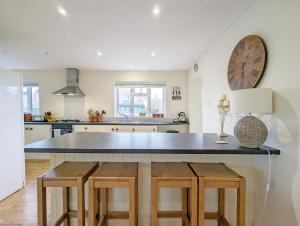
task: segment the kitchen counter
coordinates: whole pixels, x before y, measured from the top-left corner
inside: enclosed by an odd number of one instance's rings
[[[229,144],[217,144],[213,142],[219,138],[214,134],[202,134],[182,133],[178,134],[162,133],[129,133],[125,132],[107,133],[91,133],[74,133],[30,144],[25,147],[25,152],[40,153],[50,153],[51,167],[57,166],[64,161],[134,162],[138,162],[139,168],[139,206],[139,225],[150,226],[151,184],[151,162],[167,161],[172,162],[222,162],[230,167],[246,178],[247,182],[247,210],[253,210],[257,203],[254,202],[255,190],[263,180],[255,167],[256,162],[265,160],[267,165],[268,155],[268,150],[273,154],[272,158],[276,158],[280,154],[280,150],[264,146],[259,149],[249,149],[241,147],[237,141],[233,136],[229,136],[223,139]],[[162,189],[160,203],[166,209],[181,209],[181,189],[173,189]],[[109,206],[114,210],[125,211],[129,208],[127,202],[117,201],[115,200],[126,200],[129,192],[125,189],[116,189],[111,191],[112,199],[109,200]],[[61,200],[63,190],[55,188],[51,190],[51,218],[53,221],[61,215],[63,207]],[[227,211],[228,216],[235,216],[236,203],[226,201]],[[70,208],[76,209],[76,196],[70,196]],[[175,222],[169,219],[165,220],[166,225],[180,226],[181,221]],[[253,211],[247,211],[247,226],[253,219]],[[113,225],[123,226],[128,225],[128,223],[123,221]],[[207,198],[206,205],[214,201]],[[214,193],[209,196],[215,198]],[[232,217],[228,219],[233,221]]]
[[[236,154],[259,155],[268,154],[268,149],[271,154],[280,155],[280,150],[264,146],[258,149],[252,149],[241,147],[235,137],[229,136],[222,139],[228,143],[226,144],[218,144],[213,141],[220,139],[216,134],[209,133],[205,134],[189,133],[172,134],[166,133],[124,133],[75,133],[49,139],[30,144],[25,147],[25,152],[48,153],[124,153],[147,154],[229,154]]]
[[[24,122],[25,125],[43,125],[62,124],[82,125],[138,125],[159,125],[186,125],[190,124],[186,122],[180,122],[176,123],[171,121],[162,121],[158,120],[148,121],[137,121],[139,120],[133,121],[129,120],[129,121],[122,120],[118,121],[117,120],[115,121],[111,120],[113,121],[92,122],[87,121],[73,122],[48,122],[40,121]]]

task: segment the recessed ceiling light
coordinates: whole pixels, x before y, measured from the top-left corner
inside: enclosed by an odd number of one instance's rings
[[[154,16],[158,16],[160,13],[160,8],[157,6],[155,6],[152,11],[152,12]]]
[[[63,7],[59,6],[58,9],[58,11],[61,15],[66,16],[67,16],[67,12],[66,11]]]
[[[152,51],[151,54],[151,56],[156,56],[156,52]]]
[[[103,55],[99,50],[97,53],[98,56],[102,56]]]

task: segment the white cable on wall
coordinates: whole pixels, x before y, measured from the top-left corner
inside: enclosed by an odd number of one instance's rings
[[[264,199],[263,206],[260,218],[259,225],[259,226],[263,226],[263,219],[265,211],[268,195],[270,188],[271,172],[271,155],[269,149],[267,149],[268,153],[268,174],[266,187],[265,191],[265,195]]]

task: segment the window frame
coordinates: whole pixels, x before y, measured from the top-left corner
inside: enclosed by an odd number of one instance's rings
[[[135,116],[134,113],[134,97],[139,96],[147,96],[147,103],[146,118],[152,118],[151,105],[151,89],[154,88],[162,88],[163,94],[163,112],[162,112],[166,117],[166,86],[165,82],[150,83],[144,82],[116,82],[114,87],[115,91],[115,105],[114,114],[115,112],[115,117],[121,117],[122,115],[118,112],[119,106],[119,88],[130,88],[130,115],[126,115],[130,118],[137,118],[140,116]],[[143,94],[144,93],[136,93],[134,89],[136,88],[147,88],[147,93]]]
[[[40,87],[38,82],[34,81],[23,81],[23,88],[26,87],[27,89],[27,99],[28,107],[28,111],[29,112],[25,111],[25,107],[23,102],[23,109],[24,113],[28,113],[33,114],[33,104],[32,97],[33,97],[32,93],[33,87],[38,87],[39,91],[39,100],[38,113],[36,114],[40,114]],[[22,91],[22,98],[24,98],[24,88]]]

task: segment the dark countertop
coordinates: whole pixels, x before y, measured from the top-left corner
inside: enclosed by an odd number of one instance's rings
[[[25,147],[25,152],[48,153],[130,153],[153,154],[157,153],[164,154],[240,154],[257,155],[268,154],[268,149],[271,154],[279,155],[281,151],[270,147],[263,146],[259,149],[252,149],[241,147],[235,137],[229,136],[223,139],[229,143],[227,144],[218,144],[213,141],[220,139],[216,134],[184,133],[177,134],[163,133],[120,133],[73,133],[30,144]]]
[[[62,124],[82,125],[133,125],[137,126],[142,125],[140,126],[150,125],[148,126],[154,125],[152,126],[158,125],[156,126],[163,125],[187,125],[190,123],[184,123],[182,122],[176,123],[169,121],[125,121],[113,121],[93,122],[84,121],[78,122],[51,122],[37,121],[35,122],[24,122],[25,125],[43,125]]]

